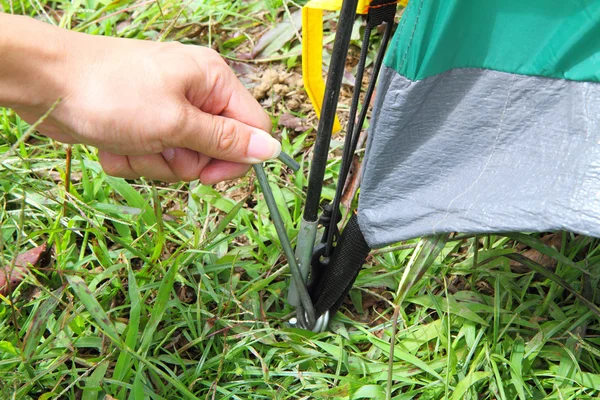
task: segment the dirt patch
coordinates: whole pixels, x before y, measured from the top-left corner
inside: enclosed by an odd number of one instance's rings
[[[233,201],[238,202],[242,200],[252,193],[253,186],[248,183],[248,176],[228,181],[221,182],[214,185],[215,190],[221,193],[226,193],[228,198],[232,199]]]

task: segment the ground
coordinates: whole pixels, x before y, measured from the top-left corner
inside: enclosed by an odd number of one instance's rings
[[[215,399],[356,399],[360,398],[431,399],[596,398],[600,393],[598,282],[599,241],[567,232],[484,236],[452,235],[446,243],[436,244],[432,239],[414,240],[373,252],[330,331],[317,334],[287,326],[293,311],[285,299],[291,276],[254,175],[213,187],[191,184],[168,185],[143,180],[127,181],[103,175],[93,148],[72,146],[71,172],[67,173],[67,147],[36,134],[10,110],[0,109],[0,264],[20,273],[0,299],[0,399],[190,398]],[[295,174],[277,162],[268,163],[267,170],[290,237],[297,233],[306,187],[306,177],[317,119],[301,85],[299,37],[295,24],[299,2],[276,0],[257,2],[233,1],[26,1],[0,0],[1,11],[23,14],[84,32],[149,40],[175,40],[216,48],[273,118],[285,151],[302,163],[303,172]],[[325,199],[331,197],[339,165],[340,135],[336,136],[326,175]],[[354,36],[339,116],[345,122],[358,43]],[[336,13],[325,14],[326,53],[330,48]]]

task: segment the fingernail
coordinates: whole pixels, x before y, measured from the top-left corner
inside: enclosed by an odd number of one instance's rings
[[[171,161],[174,159],[175,155],[175,149],[171,148],[168,148],[161,152],[161,153],[163,157],[164,157],[166,161]]]
[[[249,161],[254,163],[264,161],[278,157],[281,152],[281,143],[272,137],[271,135],[264,131],[260,130],[255,130],[251,135],[247,151],[247,155],[250,160]]]

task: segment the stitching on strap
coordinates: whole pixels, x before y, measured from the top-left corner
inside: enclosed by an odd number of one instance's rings
[[[373,6],[369,5],[368,8],[371,9],[375,9],[384,7],[394,5],[398,4],[397,3],[397,1],[392,1],[387,3],[375,5]]]

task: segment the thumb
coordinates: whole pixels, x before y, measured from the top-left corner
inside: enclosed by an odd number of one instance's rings
[[[178,143],[173,143],[173,147],[185,147],[214,158],[238,163],[253,164],[268,160],[279,156],[281,149],[281,144],[268,133],[259,129],[230,118],[206,113],[189,104],[185,109],[181,129],[173,138]]]

